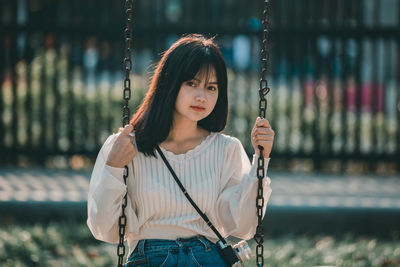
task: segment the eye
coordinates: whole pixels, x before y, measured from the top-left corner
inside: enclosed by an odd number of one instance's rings
[[[214,86],[209,86],[208,89],[213,91],[217,91],[217,88]]]
[[[189,81],[185,83],[188,84],[186,85],[193,87],[195,87],[195,83],[193,81]]]

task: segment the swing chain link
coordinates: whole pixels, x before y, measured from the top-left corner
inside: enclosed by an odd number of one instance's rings
[[[132,69],[131,50],[132,34],[132,30],[131,25],[133,14],[133,0],[125,0],[126,24],[124,32],[125,44],[125,53],[124,64],[125,76],[124,83],[123,98],[125,102],[123,109],[123,114],[122,125],[123,127],[129,123],[130,116],[129,101],[131,97],[131,86],[130,73]],[[127,205],[127,193],[125,193],[122,202],[122,209],[121,214],[118,221],[119,227],[119,243],[117,248],[118,262],[118,267],[123,267],[123,263],[125,252],[124,238],[126,231],[127,218],[125,214],[125,209]],[[129,174],[129,170],[127,164],[124,168],[123,178],[126,186],[126,181]]]
[[[265,97],[269,92],[270,90],[266,76],[267,76],[269,58],[268,43],[268,32],[270,28],[269,13],[269,0],[264,0],[264,7],[262,21],[262,36],[261,59],[261,75],[259,91],[259,118],[265,118],[266,114],[267,105],[267,101]],[[263,250],[264,234],[262,223],[264,202],[263,191],[263,180],[265,176],[264,167],[263,146],[258,146],[260,153],[258,160],[257,174],[258,180],[258,186],[256,202],[257,214],[258,219],[258,223],[254,237],[255,242],[257,243],[256,248],[256,262],[257,266],[263,266],[264,264]]]

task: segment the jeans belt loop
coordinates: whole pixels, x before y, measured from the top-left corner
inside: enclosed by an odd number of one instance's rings
[[[138,248],[138,252],[140,256],[144,256],[145,255],[144,251],[145,253],[144,249],[145,251],[145,241],[147,240],[143,239],[141,240],[139,240]]]
[[[200,236],[199,235],[198,240],[204,245],[205,249],[206,252],[211,250],[210,243],[204,236]]]

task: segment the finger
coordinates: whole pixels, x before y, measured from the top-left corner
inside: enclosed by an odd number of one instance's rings
[[[274,136],[270,134],[258,134],[260,135],[256,135],[255,138],[256,140],[259,139],[261,140],[274,138]]]
[[[266,141],[273,141],[274,139],[274,137],[269,135],[265,135],[263,136],[257,136],[255,139],[255,143]]]
[[[254,127],[252,128],[256,128],[258,124],[261,119],[260,117],[257,117],[255,123],[254,122]]]
[[[255,133],[255,134],[260,135],[275,135],[274,129],[273,131],[271,128],[258,128],[256,132]]]
[[[273,131],[272,128],[256,128],[253,133],[253,135],[263,135],[261,134],[268,135],[275,135],[274,129]]]
[[[262,119],[260,119],[256,121],[256,127],[260,127],[271,128],[271,126],[268,120],[264,118]]]
[[[124,128],[121,133],[121,135],[128,135],[132,132],[133,128],[134,127],[130,124],[127,124]]]

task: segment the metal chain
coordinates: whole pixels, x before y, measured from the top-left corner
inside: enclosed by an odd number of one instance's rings
[[[130,110],[128,104],[131,97],[131,88],[130,73],[132,69],[131,51],[132,31],[131,27],[133,8],[133,0],[125,0],[126,24],[124,32],[125,44],[125,51],[124,66],[125,74],[123,96],[124,101],[125,99],[125,104],[123,108],[123,118],[122,123],[123,127],[129,123],[130,115]],[[127,192],[123,198],[122,205],[122,211],[118,221],[119,227],[119,243],[117,248],[118,262],[118,267],[123,267],[123,261],[125,253],[124,236],[125,236],[127,219],[125,213],[125,209],[127,205]],[[129,171],[128,166],[125,166],[123,175],[125,186]]]
[[[264,0],[264,7],[262,25],[262,36],[261,59],[261,75],[259,93],[260,100],[259,101],[259,114],[260,118],[265,118],[266,111],[267,107],[267,101],[265,97],[271,89],[268,86],[268,82],[266,78],[268,67],[269,56],[268,45],[268,32],[270,28],[269,13],[269,0]],[[262,224],[264,201],[263,192],[263,188],[262,183],[265,176],[264,167],[263,146],[258,146],[260,153],[258,160],[257,174],[258,180],[258,187],[257,194],[256,203],[258,222],[254,239],[257,243],[256,248],[256,260],[257,266],[263,266],[264,264],[263,250],[264,234]]]
[[[133,6],[132,0],[125,0],[126,20],[126,27],[124,32],[125,40],[125,57],[124,59],[125,75],[123,97],[125,101],[125,104],[123,108],[123,127],[129,123],[130,113],[128,104],[131,96],[131,83],[129,75],[132,69],[131,50],[130,50],[132,38],[131,29]],[[262,76],[260,80],[259,97],[260,95],[259,108],[259,115],[261,118],[265,118],[267,103],[265,96],[270,90],[266,76],[268,67],[267,64],[269,60],[268,43],[268,30],[270,25],[269,18],[269,4],[268,0],[264,0],[264,7],[262,25],[262,39],[261,62],[261,68]],[[257,244],[256,249],[256,261],[258,266],[263,266],[264,262],[263,253],[263,238],[262,217],[264,202],[262,180],[265,176],[264,169],[263,146],[259,146],[260,154],[258,161],[257,175],[258,179],[258,187],[256,203],[257,211],[258,223],[254,237]],[[122,207],[122,211],[118,221],[119,225],[119,243],[117,248],[118,260],[118,267],[123,267],[123,259],[125,252],[124,238],[126,230],[126,221],[125,209],[127,205],[127,192],[123,198]],[[125,166],[123,177],[126,185],[126,180],[129,174],[129,170],[127,166]]]

